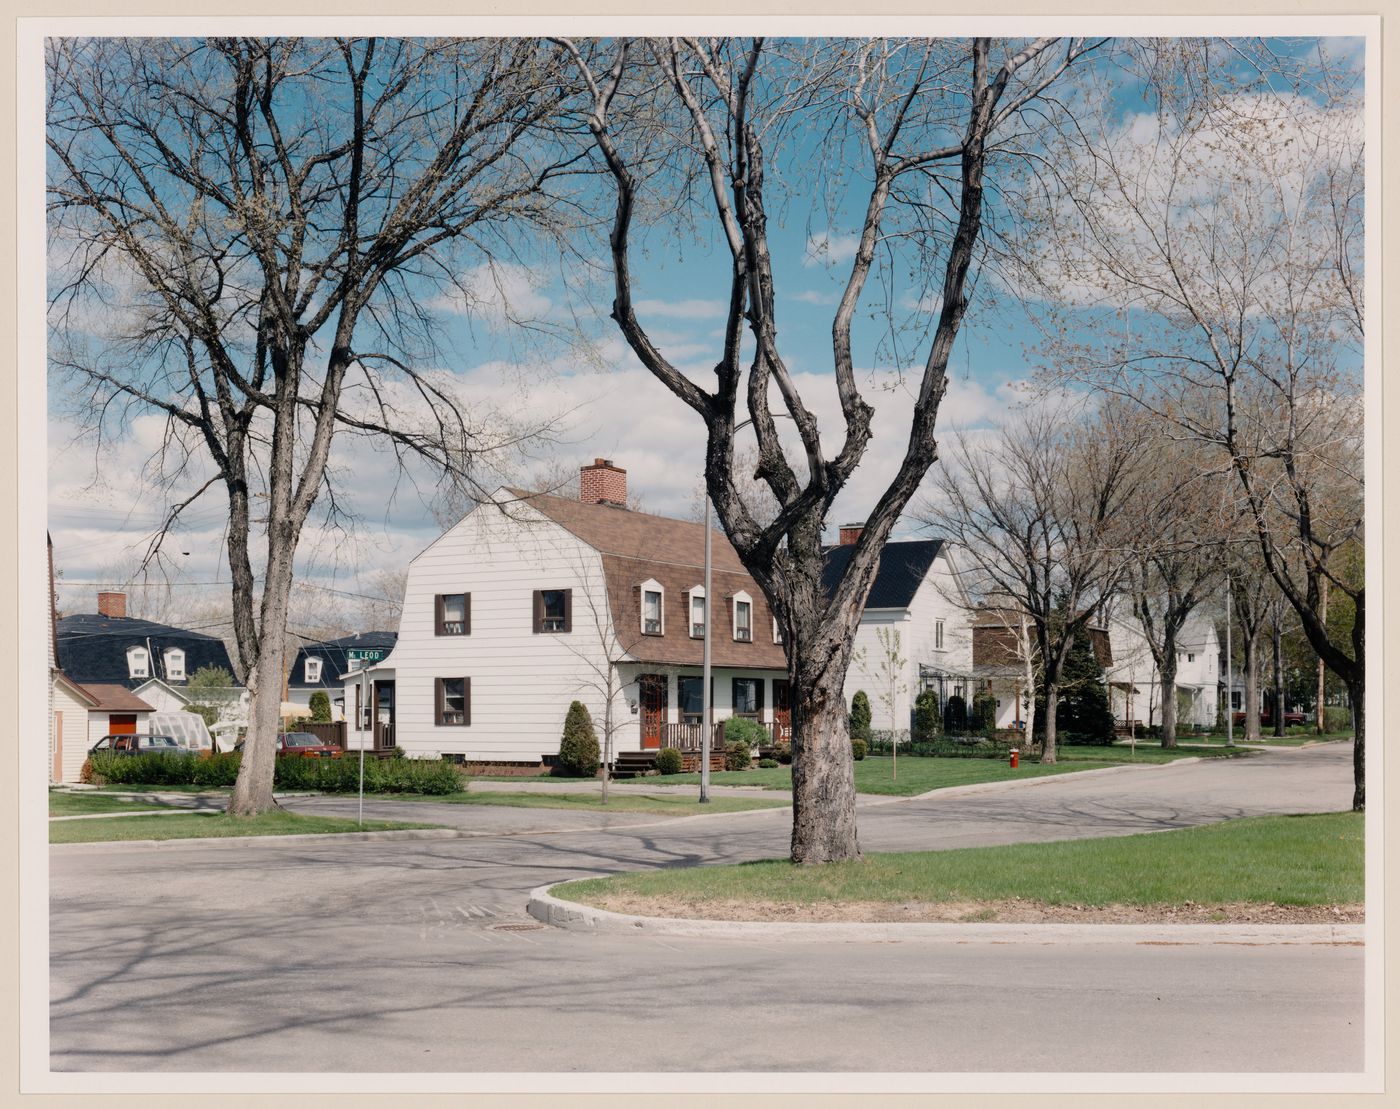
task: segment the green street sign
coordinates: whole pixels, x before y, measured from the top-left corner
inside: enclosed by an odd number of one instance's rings
[[[380,661],[387,655],[387,649],[379,648],[371,649],[347,649],[347,658],[348,662],[375,662]]]

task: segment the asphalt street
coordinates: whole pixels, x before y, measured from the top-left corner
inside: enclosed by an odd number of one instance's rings
[[[551,881],[624,870],[782,856],[789,836],[786,810],[684,818],[366,800],[366,817],[444,822],[473,834],[461,839],[276,842],[51,848],[51,1058],[54,1071],[1286,1071],[1348,1071],[1362,1068],[1363,949],[1344,945],[1162,945],[1119,942],[997,945],[911,941],[815,943],[589,935],[543,927],[524,913],[528,890]],[[1350,802],[1350,746],[1335,744],[1252,757],[1051,778],[861,807],[861,840],[866,851],[928,849],[1161,830],[1262,813],[1340,810]],[[299,811],[341,813],[355,801],[305,797],[286,802]]]

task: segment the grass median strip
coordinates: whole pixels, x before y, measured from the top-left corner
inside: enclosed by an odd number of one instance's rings
[[[1020,780],[1122,765],[1158,763],[1196,756],[1223,757],[1251,754],[1218,749],[1171,752],[1139,745],[1135,756],[1129,748],[1103,747],[1066,748],[1060,752],[1060,761],[1050,766],[1024,762],[1014,770],[1001,759],[926,757],[905,756],[895,760],[882,756],[873,756],[854,763],[856,788],[859,793],[894,796],[913,796],[937,789],[963,785]],[[791,792],[791,767],[786,765],[774,768],[711,772],[712,785],[745,786],[774,791]],[[650,785],[692,784],[700,782],[698,773],[628,779],[617,784],[625,789],[643,789]]]
[[[222,812],[171,815],[118,817],[103,820],[54,822],[49,825],[50,844],[135,840],[151,840],[272,836],[303,834],[333,834],[363,831],[389,831],[440,827],[434,824],[367,820],[362,826],[350,819],[273,811],[254,817],[232,817]]]
[[[160,809],[176,808],[156,800],[131,800],[92,793],[70,793],[51,791],[49,795],[49,816],[77,816],[127,812],[148,811]]]
[[[790,803],[787,798],[715,796],[702,807],[694,794],[650,794],[624,793],[613,789],[607,804],[603,805],[597,793],[545,793],[474,791],[444,795],[418,795],[400,794],[376,795],[376,800],[560,809],[606,812],[637,812],[684,816],[739,812],[758,809],[785,808]]]
[[[869,855],[861,862],[802,868],[781,860],[728,866],[680,868],[571,882],[553,890],[561,898],[629,914],[745,920],[1082,920],[1086,922],[1177,919],[1196,921],[1262,919],[1278,921],[1358,919],[1363,899],[1363,816],[1349,813],[1249,818],[1196,828],[1123,837],[930,852]]]

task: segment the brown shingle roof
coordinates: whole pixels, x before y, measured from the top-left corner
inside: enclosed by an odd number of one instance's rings
[[[668,665],[700,666],[703,654],[703,641],[690,638],[686,591],[703,583],[704,529],[702,524],[511,488],[512,493],[601,553],[611,612],[620,643],[631,659]],[[743,566],[735,550],[722,533],[712,529],[712,618],[716,621],[711,634],[712,662],[714,666],[787,670],[782,645],[772,643],[772,614],[764,594]],[[640,634],[640,584],[650,578],[660,582],[665,592],[664,636]],[[752,642],[736,642],[732,636],[732,595],[742,591],[752,597]]]
[[[110,684],[85,684],[80,687],[95,701],[94,710],[124,712],[155,712],[153,707],[123,686]]]

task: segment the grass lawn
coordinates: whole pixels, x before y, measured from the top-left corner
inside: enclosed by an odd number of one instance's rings
[[[128,840],[152,840],[341,833],[439,827],[431,824],[378,821],[366,821],[362,826],[349,819],[278,812],[269,812],[256,817],[231,817],[223,813],[124,817],[100,820],[52,822],[49,828],[50,844]]]
[[[934,758],[905,756],[895,760],[882,756],[871,756],[854,764],[857,791],[861,793],[902,796],[909,796],[952,786],[1046,776],[1134,762],[1130,748],[1094,747],[1061,749],[1058,763],[1049,767],[1023,761],[1015,771],[1003,760],[963,758]],[[791,766],[710,773],[712,785],[754,786],[767,790],[791,791]],[[616,784],[624,788],[644,788],[658,784],[687,784],[700,782],[698,773],[628,779]],[[1160,762],[1206,754],[1206,749],[1173,753],[1139,747],[1136,758],[1137,762]]]
[[[1187,758],[1218,758],[1249,757],[1252,752],[1251,746],[1226,747],[1222,745],[1213,745],[1186,743],[1175,749],[1162,749],[1157,741],[1147,742],[1139,741],[1135,749],[1131,746],[1074,746],[1058,748],[1057,755],[1061,761],[1120,765],[1130,763],[1165,763]]]
[[[1243,733],[1241,728],[1235,732],[1234,743],[1248,748],[1260,745],[1271,745],[1297,747],[1312,743],[1325,742],[1349,742],[1354,738],[1352,733],[1319,736],[1314,733],[1302,734],[1293,734],[1282,737],[1276,737],[1271,734],[1263,734],[1259,741],[1246,743],[1242,737]],[[1223,747],[1227,739],[1222,735],[1209,735],[1205,736],[1179,737],[1179,743],[1191,745],[1207,745],[1213,747]],[[1139,746],[1144,742],[1140,739]],[[1146,741],[1155,743],[1159,741]]]
[[[375,794],[377,800],[411,801],[599,811],[642,812],[684,816],[786,807],[789,803],[786,798],[714,796],[706,805],[699,805],[696,795],[640,795],[633,791],[622,793],[614,788],[605,807],[596,793],[542,793],[473,791],[439,796],[411,794]]]
[[[801,868],[783,860],[728,866],[678,868],[569,883],[552,891],[563,899],[592,903],[610,895],[662,897],[698,907],[709,901],[814,903],[840,901],[892,902],[985,901],[1022,897],[1052,905],[1159,905],[1184,903],[1271,902],[1283,905],[1343,904],[1363,901],[1363,814],[1349,813],[1250,818],[1185,830],[1077,841],[866,856],[863,862]]]
[[[143,794],[160,792],[171,793],[187,793],[192,794],[203,793],[227,795],[232,792],[230,787],[200,786],[189,784],[152,785],[146,784],[110,784],[96,787],[92,791],[84,790],[74,795],[90,795],[94,793],[138,793]]]
[[[49,816],[65,816],[154,810],[173,807],[156,801],[132,801],[94,793],[71,793],[51,791],[49,795]]]

